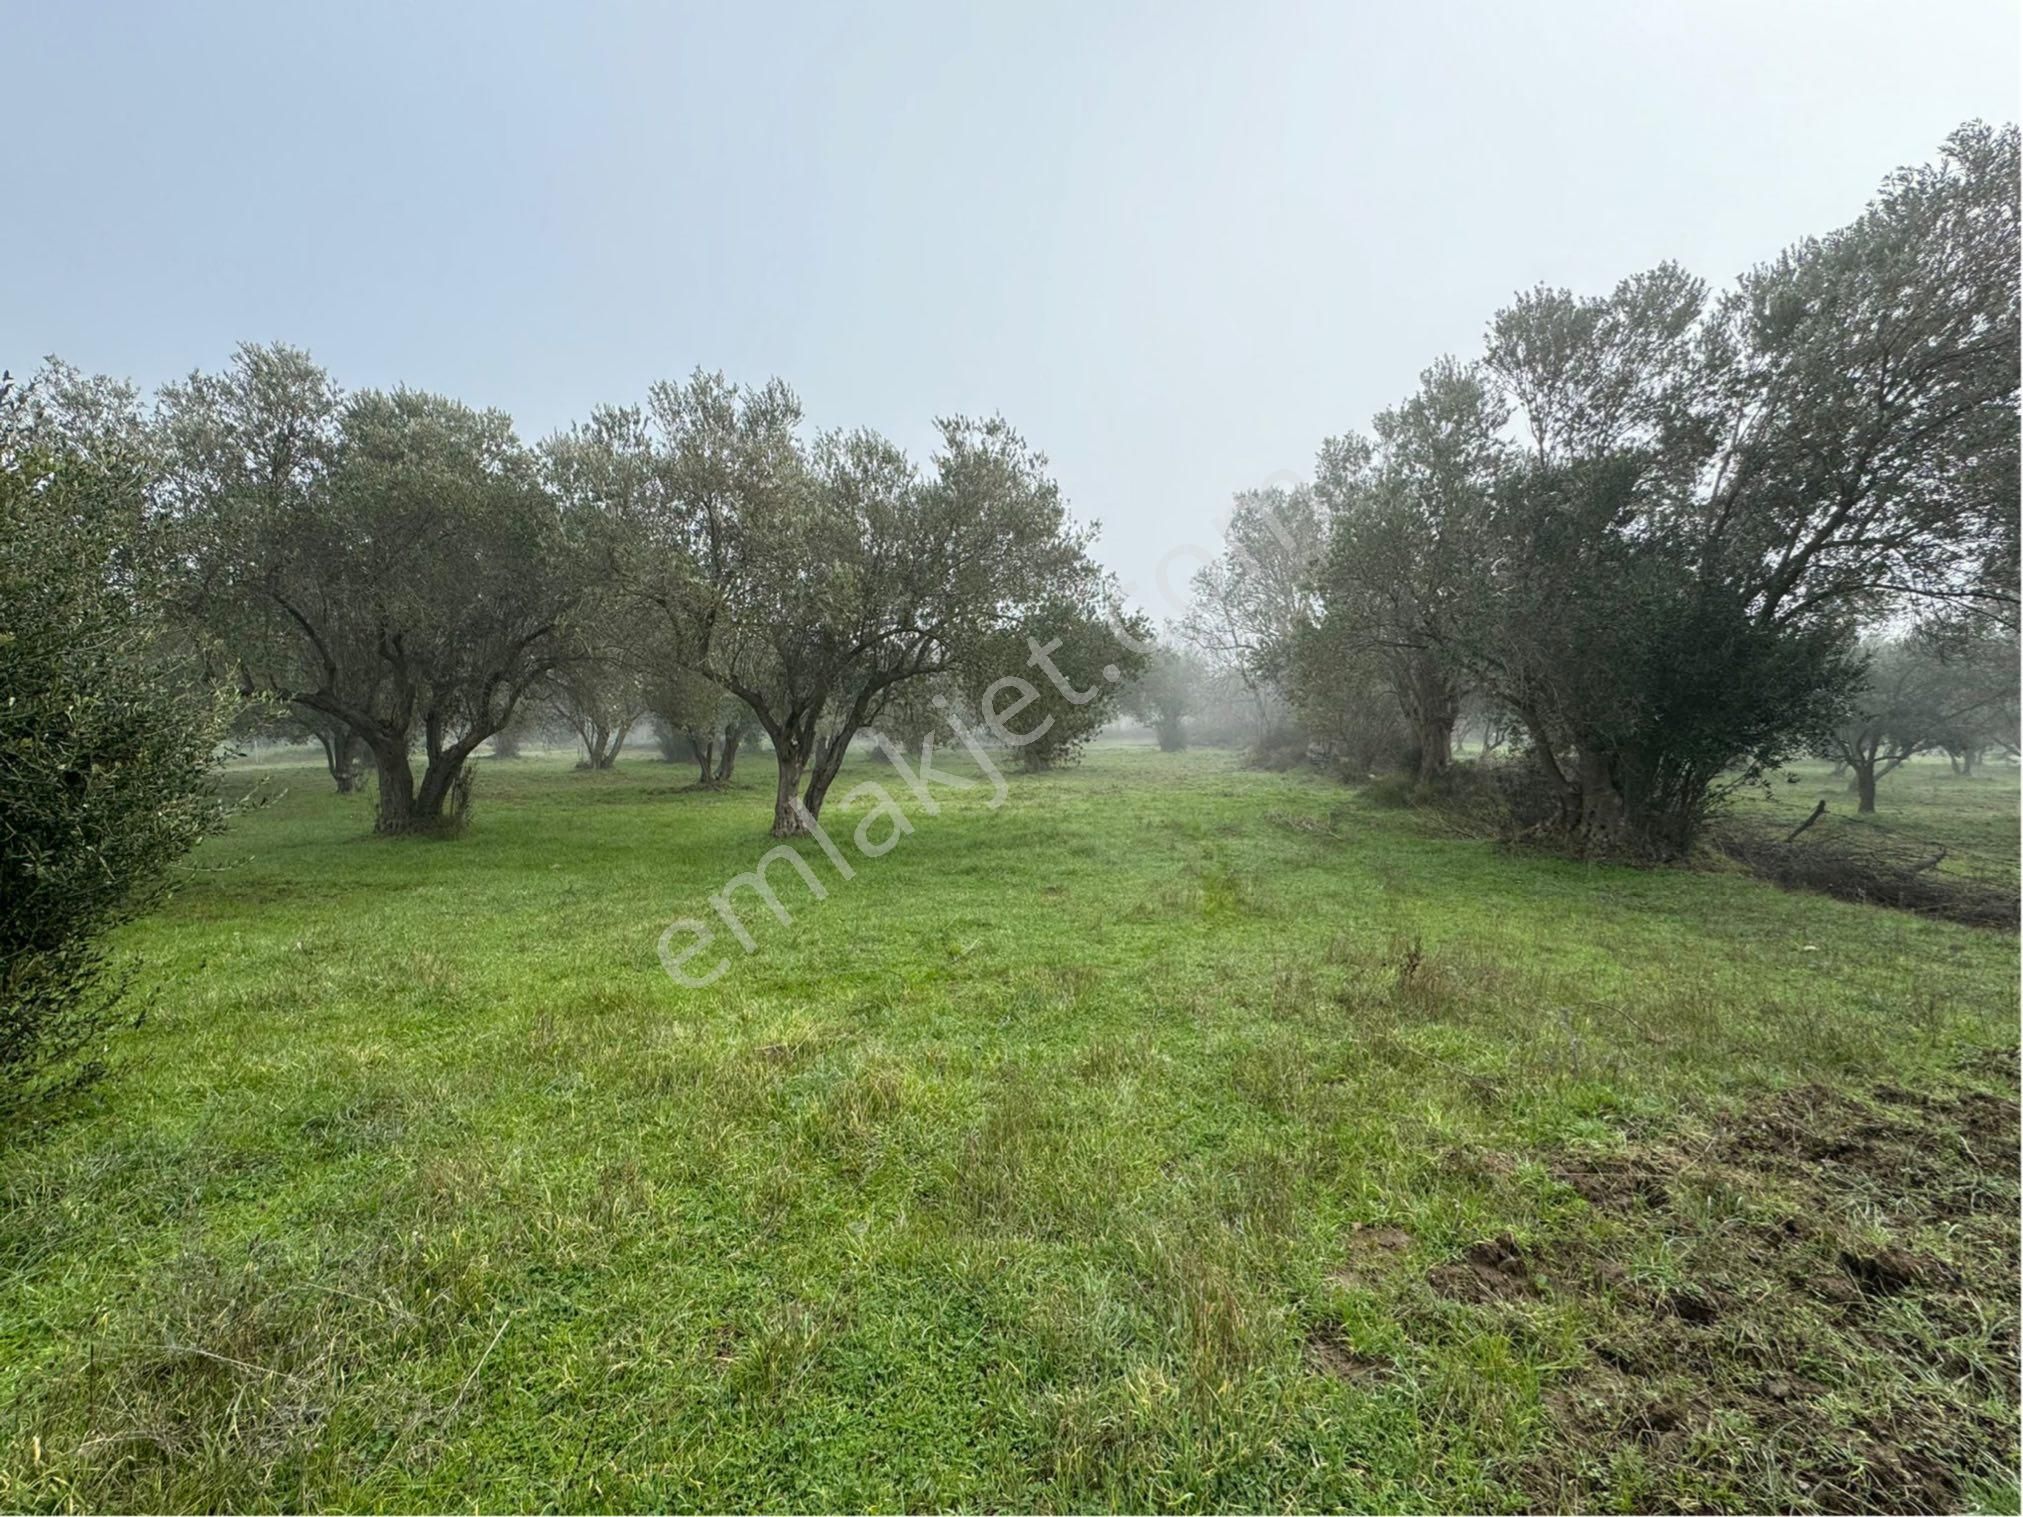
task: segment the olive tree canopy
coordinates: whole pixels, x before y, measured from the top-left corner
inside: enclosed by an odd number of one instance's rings
[[[663,616],[674,659],[743,701],[771,742],[777,767],[773,832],[791,837],[817,817],[853,736],[876,721],[896,687],[955,668],[964,651],[1062,601],[1099,615],[1102,577],[1085,553],[1090,536],[1071,522],[1044,460],[1001,420],[946,419],[938,424],[940,444],[925,473],[889,441],[865,430],[802,438],[800,402],[781,382],[748,389],[700,372],[684,383],[655,386],[644,418],[649,435],[637,445],[623,422],[607,415],[583,434],[642,448],[649,470],[609,466],[613,505],[627,521],[626,573],[634,593]]]
[[[378,830],[433,830],[454,821],[464,763],[477,746],[507,725],[520,701],[565,655],[564,624],[577,595],[579,576],[534,456],[519,443],[508,417],[414,390],[368,391],[341,399],[326,375],[298,351],[246,347],[222,376],[198,376],[164,393],[162,409],[176,513],[192,569],[193,604],[231,652],[242,690],[272,696],[344,724],[367,747],[379,774]],[[409,758],[417,742],[426,763],[418,785]]]

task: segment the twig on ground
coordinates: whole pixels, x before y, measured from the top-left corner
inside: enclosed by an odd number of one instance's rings
[[[455,1400],[445,1415],[445,1421],[453,1418],[463,1403],[473,1384],[512,1320],[513,1314],[509,1313],[464,1382]]]
[[[1823,797],[1817,803],[1812,813],[1782,840],[1787,846],[1827,813],[1827,802]]]

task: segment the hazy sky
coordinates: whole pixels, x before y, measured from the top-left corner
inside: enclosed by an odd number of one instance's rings
[[[1847,221],[1890,167],[1926,157],[1961,119],[2017,117],[2019,20],[2015,3],[1489,3],[1256,5],[955,3],[791,7],[78,4],[0,0],[7,147],[0,149],[0,361],[20,372],[45,352],[151,384],[224,361],[237,339],[304,344],[351,387],[406,382],[509,409],[530,438],[698,365],[795,384],[814,424],[871,424],[924,454],[933,415],[1001,411],[1050,455],[1078,514],[1104,523],[1100,551],[1160,614],[1156,565],[1183,582],[1234,489],[1305,474],[1323,436],[1363,425],[1441,352],[1473,352],[1488,314],[1514,290],[1543,280],[1591,291],[1667,256],[1721,282],[1791,239]]]

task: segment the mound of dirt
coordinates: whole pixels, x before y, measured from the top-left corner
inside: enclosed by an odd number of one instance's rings
[[[1817,892],[1845,900],[1894,908],[1979,927],[2017,929],[2020,905],[2015,889],[2001,882],[1939,871],[1948,851],[1836,825],[1785,835],[1782,824],[1730,813],[1708,831],[1712,847],[1754,875],[1789,889]]]
[[[1476,1302],[1510,1301],[1536,1297],[1542,1293],[1524,1251],[1508,1235],[1471,1245],[1457,1261],[1435,1267],[1426,1277],[1436,1292],[1449,1299]]]

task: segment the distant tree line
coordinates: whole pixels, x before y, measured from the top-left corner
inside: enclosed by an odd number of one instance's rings
[[[2018,468],[2018,132],[1973,124],[1952,134],[1937,163],[1896,172],[1852,225],[1793,246],[1722,293],[1667,263],[1592,298],[1540,287],[1494,315],[1480,357],[1439,360],[1370,430],[1323,443],[1312,484],[1240,499],[1222,559],[1197,575],[1187,641],[1257,689],[1264,726],[1274,701],[1316,742],[1359,770],[1402,766],[1428,788],[1444,783],[1464,720],[1504,747],[1537,823],[1593,850],[1678,855],[1720,795],[1794,757],[1819,753],[1843,762],[1867,811],[1879,776],[1914,752],[1943,749],[1968,770],[1989,750],[2015,751]]]

